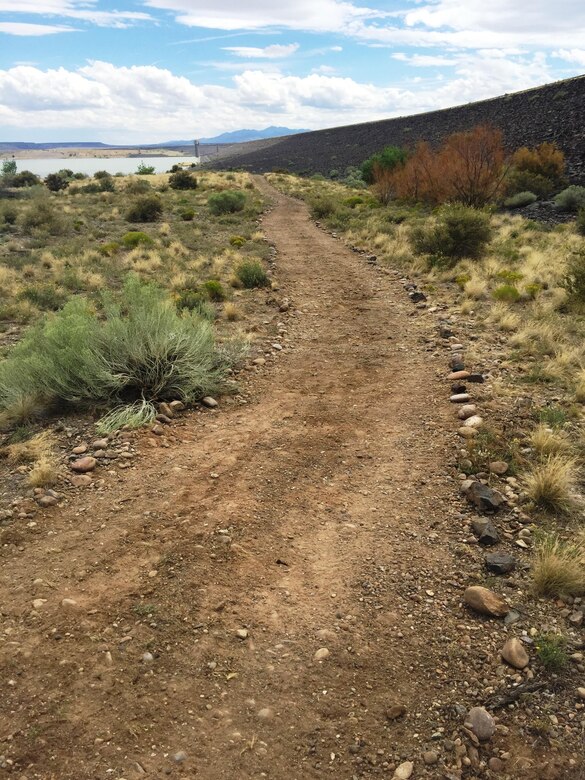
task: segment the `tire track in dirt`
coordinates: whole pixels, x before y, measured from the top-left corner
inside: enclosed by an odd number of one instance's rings
[[[219,414],[191,415],[180,430],[183,443],[171,449],[153,448],[136,469],[122,473],[101,502],[90,498],[45,516],[45,528],[27,542],[25,556],[2,562],[0,588],[9,635],[0,650],[5,671],[17,681],[0,708],[0,736],[12,734],[9,751],[28,779],[172,777],[230,778],[322,778],[336,772],[347,778],[384,776],[411,744],[444,684],[425,645],[441,634],[443,618],[429,605],[424,625],[415,625],[405,588],[441,588],[454,562],[429,529],[448,520],[454,487],[444,463],[450,442],[450,415],[436,376],[438,367],[422,348],[419,329],[402,287],[380,270],[365,267],[357,256],[309,222],[305,205],[279,194],[259,178],[257,184],[275,202],[262,226],[277,248],[278,283],[294,305],[279,363],[248,380],[254,399],[247,407],[227,400]],[[397,699],[419,720],[389,723],[383,713]],[[51,584],[41,592],[47,603],[30,613],[36,576]],[[326,661],[314,661],[314,652],[324,646],[330,651]],[[78,609],[63,610],[62,598],[77,599]],[[248,639],[237,639],[236,630],[246,627]],[[187,758],[172,760],[182,750]]]

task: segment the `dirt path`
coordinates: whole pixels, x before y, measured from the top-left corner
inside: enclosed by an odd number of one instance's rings
[[[108,475],[102,491],[80,493],[78,501],[45,512],[0,565],[3,681],[0,711],[0,751],[13,763],[15,777],[60,779],[161,777],[244,778],[392,777],[393,766],[410,757],[418,761],[434,730],[445,725],[450,686],[448,661],[461,613],[454,563],[442,537],[456,532],[452,503],[456,488],[446,461],[452,449],[451,414],[436,373],[445,367],[428,353],[402,286],[311,224],[304,205],[271,191],[275,204],[262,226],[277,248],[278,281],[293,303],[293,314],[266,316],[289,319],[275,362],[245,377],[250,402],[224,401],[219,411],[191,415],[172,428],[177,438],[170,448],[146,445],[137,467]],[[394,722],[385,713],[393,703],[405,704],[409,715]],[[314,658],[322,647],[329,653],[323,661]]]

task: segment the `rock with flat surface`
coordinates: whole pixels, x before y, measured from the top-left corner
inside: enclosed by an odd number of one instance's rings
[[[513,556],[505,553],[495,553],[488,553],[485,558],[486,566],[490,572],[501,575],[509,573],[515,570],[516,566],[516,561]]]
[[[509,466],[506,462],[502,461],[494,461],[489,464],[489,470],[490,472],[499,476],[503,476],[508,470]]]
[[[490,740],[495,731],[496,725],[493,718],[484,707],[473,707],[466,716],[465,725],[469,727],[479,741],[484,742]]]
[[[450,396],[450,402],[453,403],[462,403],[460,404],[466,403],[471,400],[470,395],[466,393],[458,393]]]
[[[488,589],[482,586],[470,586],[465,590],[463,598],[465,603],[475,611],[481,614],[496,617],[503,617],[509,612],[509,606],[503,597]]]
[[[480,510],[486,512],[497,512],[505,502],[504,497],[498,492],[478,481],[472,481],[464,491],[467,498],[472,503]]]
[[[522,643],[519,639],[514,637],[507,640],[501,651],[502,658],[510,665],[519,670],[523,669],[529,664],[529,656]]]
[[[70,464],[71,469],[76,472],[83,473],[91,471],[95,469],[97,462],[95,458],[90,456],[86,456],[78,459],[74,461]]]

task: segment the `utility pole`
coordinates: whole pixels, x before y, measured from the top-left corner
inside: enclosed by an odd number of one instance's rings
[[[198,140],[194,140],[194,155],[195,157],[199,157],[200,155],[199,142]]]

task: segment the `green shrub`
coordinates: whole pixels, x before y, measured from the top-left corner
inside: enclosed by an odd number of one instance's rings
[[[555,182],[551,179],[541,174],[526,170],[520,170],[512,169],[509,174],[506,180],[506,192],[511,196],[515,194],[527,191],[532,192],[539,198],[546,198],[551,195],[555,188]]]
[[[54,235],[59,235],[65,233],[67,228],[67,224],[62,215],[55,210],[50,202],[40,199],[34,201],[20,216],[20,224],[24,232],[35,232],[42,231]]]
[[[42,399],[45,406],[62,403],[74,405],[128,403],[137,400],[180,399],[191,401],[220,390],[224,383],[228,363],[226,350],[219,351],[215,348],[211,325],[196,314],[185,312],[179,313],[166,293],[153,285],[142,284],[136,276],[130,276],[125,283],[118,302],[107,295],[102,296],[102,311],[97,313],[92,305],[82,297],[75,297],[58,313],[51,315],[27,333],[0,365],[0,408],[6,409],[26,395]]]
[[[566,640],[560,635],[550,633],[536,638],[535,644],[537,656],[545,668],[551,672],[559,672],[568,664],[568,655],[566,649]]]
[[[99,182],[91,182],[81,187],[76,187],[71,191],[75,194],[96,194],[102,192],[101,186]]]
[[[134,195],[142,195],[152,191],[152,188],[149,182],[143,179],[132,179],[128,181],[124,189],[126,193]]]
[[[145,195],[137,198],[126,213],[126,220],[130,222],[156,222],[160,217],[163,210],[163,203],[157,195]]]
[[[141,231],[130,231],[123,236],[121,240],[124,247],[129,249],[137,247],[139,245],[152,245],[154,242],[152,238],[147,234]]]
[[[102,256],[107,257],[111,257],[117,253],[120,248],[120,243],[112,241],[99,246],[98,251]]]
[[[198,184],[196,177],[188,171],[180,169],[171,174],[169,178],[169,185],[172,189],[181,190],[193,190],[197,188]]]
[[[147,165],[141,161],[138,166],[136,171],[137,175],[153,175],[155,172],[155,167]]]
[[[220,281],[214,279],[210,279],[203,283],[203,288],[205,291],[209,300],[216,302],[220,302],[225,300],[226,296],[224,289]]]
[[[577,231],[580,235],[585,236],[585,205],[579,209],[577,215],[576,224],[575,226]]]
[[[181,310],[186,309],[197,314],[208,321],[213,321],[216,317],[216,311],[214,306],[206,299],[201,291],[196,288],[188,288],[183,290],[176,296],[175,301],[177,309]]]
[[[237,266],[235,270],[235,274],[244,287],[248,289],[259,287],[263,287],[267,285],[269,281],[268,277],[261,263],[257,261],[244,261]]]
[[[496,300],[509,303],[515,303],[521,298],[520,293],[514,285],[508,284],[502,284],[493,290],[492,295]]]
[[[568,259],[567,268],[563,281],[563,285],[572,299],[576,302],[581,303],[585,303],[585,248],[572,253]]]
[[[45,285],[27,286],[19,293],[18,298],[22,300],[27,300],[38,308],[45,311],[55,311],[61,308],[65,304],[66,298],[65,294],[57,289],[54,285],[44,284]]]
[[[129,429],[136,429],[154,422],[157,413],[156,408],[152,402],[143,399],[130,404],[125,404],[114,408],[98,421],[96,428],[99,435],[106,435],[112,433],[122,428]]]
[[[373,184],[375,180],[375,173],[376,169],[390,171],[402,165],[406,162],[408,156],[405,150],[395,146],[386,146],[383,150],[373,155],[364,162],[361,167],[361,172],[363,180],[368,184]]]
[[[492,232],[489,215],[484,212],[461,205],[452,205],[441,208],[438,212],[436,223],[430,226],[415,226],[411,232],[411,241],[416,252],[420,254],[427,254],[436,259],[440,265],[453,266],[457,260],[465,257],[470,258],[477,258],[482,255],[492,236]]]
[[[17,164],[15,160],[3,160],[0,169],[0,177],[4,178],[9,177],[14,177],[17,173]]]
[[[508,208],[520,208],[532,204],[538,200],[536,194],[528,191],[520,192],[504,200],[504,205]]]
[[[13,225],[16,223],[18,216],[18,209],[13,205],[9,203],[4,203],[0,208],[0,221],[7,225]]]
[[[337,211],[339,204],[337,200],[331,195],[323,194],[309,199],[309,204],[311,215],[314,219],[319,220],[329,217]]]
[[[246,239],[242,236],[236,235],[235,236],[231,236],[229,241],[230,245],[237,247],[241,247],[246,243]]]
[[[224,191],[210,195],[208,199],[208,205],[211,212],[217,216],[225,214],[238,212],[244,210],[246,199],[244,192],[233,190],[226,190]]]
[[[580,208],[585,207],[585,187],[576,185],[571,185],[558,194],[554,199],[556,207],[560,210],[566,212],[576,213]]]
[[[186,208],[188,209],[184,209],[179,212],[180,218],[184,221],[191,221],[195,218],[195,213],[194,209],[190,208]]]
[[[40,178],[33,173],[27,170],[17,174],[13,178],[11,182],[11,186],[18,188],[30,187],[41,183]]]
[[[69,185],[69,179],[59,173],[53,173],[48,175],[47,175],[44,181],[45,184],[48,189],[53,192],[58,192],[66,189]]]

